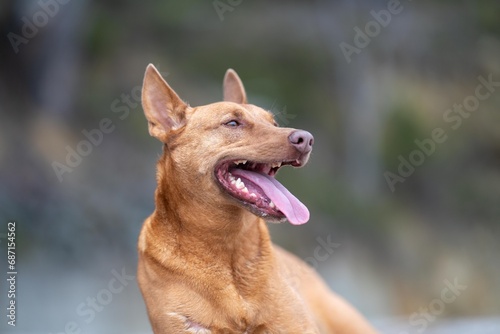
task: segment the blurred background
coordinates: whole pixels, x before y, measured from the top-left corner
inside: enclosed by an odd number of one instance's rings
[[[367,316],[384,333],[500,333],[500,2],[493,0],[459,1],[260,1],[225,0],[207,1],[179,1],[3,0],[0,4],[0,218],[1,268],[6,268],[7,222],[17,221],[17,327],[7,326],[5,278],[0,285],[1,333],[151,333],[145,308],[135,281],[136,241],[142,222],[154,210],[155,166],[162,144],[149,136],[139,99],[143,73],[148,63],[154,63],[181,97],[194,106],[221,100],[223,75],[228,67],[236,69],[246,86],[250,102],[272,111],[282,126],[307,129],[315,135],[315,147],[309,164],[304,169],[282,169],[278,178],[311,209],[311,222],[300,227],[284,224],[271,226],[273,240],[306,260],[322,274],[330,286]]]

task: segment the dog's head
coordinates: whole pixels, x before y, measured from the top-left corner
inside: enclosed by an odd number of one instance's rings
[[[146,70],[142,95],[142,103],[148,123],[150,135],[165,143],[164,158],[159,162],[169,166],[160,182],[174,182],[178,191],[182,192],[192,200],[221,208],[231,205],[247,209],[269,221],[282,221],[287,219],[293,224],[301,224],[308,221],[309,213],[306,207],[275,179],[276,172],[284,165],[300,167],[307,163],[312,148],[313,136],[306,131],[279,127],[271,113],[254,105],[248,104],[244,87],[236,72],[230,69],[226,73],[224,80],[224,101],[203,106],[192,107],[182,101],[172,88],[166,83],[153,65],[149,65]]]

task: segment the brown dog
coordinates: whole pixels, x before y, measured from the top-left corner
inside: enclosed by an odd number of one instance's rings
[[[302,166],[308,161],[314,138],[306,131],[278,127],[271,113],[248,103],[243,85],[234,70],[228,70],[224,79],[224,101],[198,107],[191,107],[182,101],[163,79],[153,65],[149,65],[145,73],[142,100],[150,134],[164,143],[163,154],[157,166],[156,210],[145,222],[139,238],[138,281],[145,300],[150,320],[155,333],[197,333],[201,334],[236,333],[301,333],[355,333],[364,334],[375,333],[360,315],[339,297],[332,294],[318,275],[301,260],[272,244],[264,220],[280,222],[286,220],[293,224],[306,223],[310,216],[307,208],[273,177],[282,165]]]

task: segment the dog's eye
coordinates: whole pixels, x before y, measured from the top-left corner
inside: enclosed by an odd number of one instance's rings
[[[240,123],[239,122],[235,120],[231,120],[231,121],[225,123],[226,126],[232,127],[236,127],[240,125]]]

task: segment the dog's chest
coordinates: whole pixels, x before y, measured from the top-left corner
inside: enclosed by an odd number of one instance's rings
[[[265,303],[249,298],[245,298],[239,295],[233,288],[230,294],[226,289],[224,296],[215,297],[204,305],[200,305],[200,309],[209,310],[210,316],[204,319],[210,319],[209,321],[199,318],[185,319],[186,328],[190,329],[189,333],[208,334],[270,334],[281,333],[292,334],[317,333],[313,330],[309,331],[301,311],[297,312],[297,308],[292,305],[285,305],[279,297],[273,298],[269,296]],[[215,305],[213,300],[226,301],[226,303]]]

